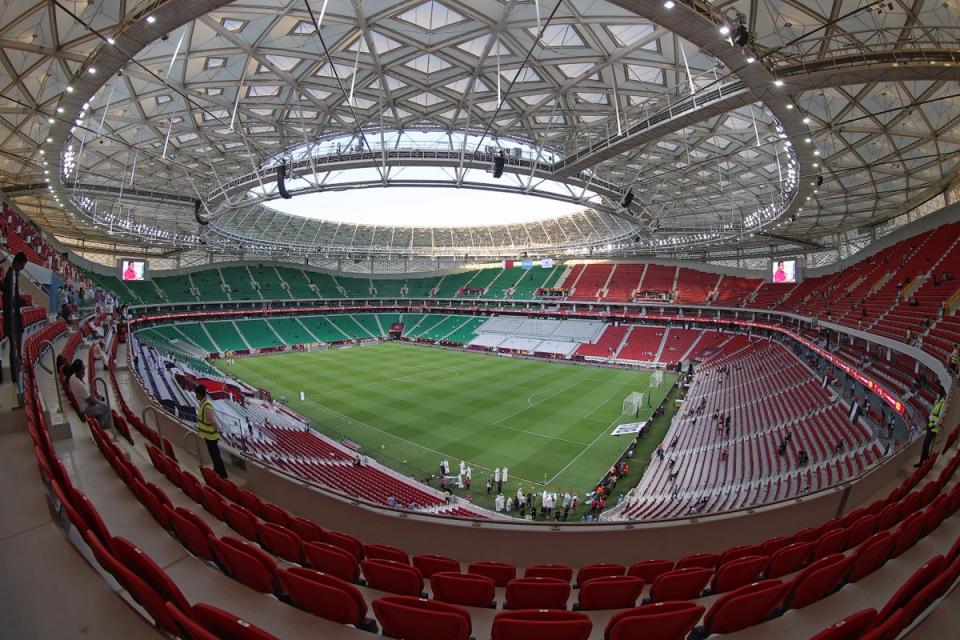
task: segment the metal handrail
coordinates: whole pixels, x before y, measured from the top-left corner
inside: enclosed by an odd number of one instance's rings
[[[51,356],[52,368],[48,369],[43,363],[42,352],[40,357],[38,358],[38,362],[44,370],[51,374],[54,380],[58,404],[58,408],[57,413],[63,414],[62,395],[60,385],[59,373],[56,369],[56,358],[54,344],[49,340],[45,340],[41,343],[41,347],[44,352],[49,347]]]
[[[105,380],[101,377],[96,377],[94,380],[94,391],[98,390],[97,382],[101,384],[103,389],[103,397],[112,416],[112,403],[110,399],[109,389]]]
[[[152,412],[155,418],[155,424],[154,428],[159,434],[159,415],[156,409],[153,405],[147,405],[143,410],[141,414],[141,419],[145,426],[149,426],[147,423],[146,416],[148,412]]]

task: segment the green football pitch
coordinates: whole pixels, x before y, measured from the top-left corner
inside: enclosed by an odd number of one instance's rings
[[[632,436],[611,436],[616,425],[637,420],[621,414],[624,399],[634,390],[650,394],[649,407],[641,409],[640,419],[647,420],[674,383],[674,374],[665,373],[662,386],[649,390],[649,372],[511,358],[392,342],[344,349],[289,353],[237,359],[232,366],[222,361],[217,365],[227,373],[254,386],[264,388],[313,421],[316,429],[338,440],[348,438],[362,446],[362,452],[395,469],[420,479],[438,472],[441,458],[449,459],[454,474],[461,458],[474,467],[473,488],[474,500],[486,505],[485,482],[494,467],[509,467],[510,475],[504,494],[515,494],[517,486],[541,491],[544,481],[553,491],[589,492],[631,442]],[[305,392],[305,401],[298,400],[300,391]]]

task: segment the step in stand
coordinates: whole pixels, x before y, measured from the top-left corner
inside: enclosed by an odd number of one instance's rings
[[[18,389],[16,385],[9,381],[0,384],[0,433],[4,434],[24,431],[26,427],[25,412],[20,407]]]

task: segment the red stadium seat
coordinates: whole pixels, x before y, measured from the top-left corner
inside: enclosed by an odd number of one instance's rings
[[[859,636],[856,640],[895,640],[900,634],[911,622],[911,618],[906,610],[901,609],[897,611],[890,617],[881,621],[863,635]]]
[[[847,582],[855,583],[882,566],[887,560],[894,545],[894,537],[888,532],[880,532],[870,537],[855,549],[853,556],[853,564]]]
[[[710,584],[710,591],[714,593],[724,593],[754,582],[759,579],[762,572],[768,561],[768,557],[760,556],[746,556],[728,562],[717,569]]]
[[[524,577],[547,577],[561,579],[570,582],[573,576],[572,568],[564,565],[546,564],[528,566],[524,571]]]
[[[347,582],[358,583],[360,575],[360,567],[358,561],[349,553],[338,547],[322,542],[310,542],[304,544],[304,552],[310,567],[319,571],[333,575]]]
[[[380,598],[373,602],[373,608],[376,616],[382,627],[384,636],[409,640],[467,640],[470,636],[472,629],[470,614],[460,607],[446,603],[414,597],[393,595]]]
[[[512,580],[507,584],[506,592],[505,609],[566,609],[571,590],[570,584],[560,579],[535,577],[533,578],[520,578]]]
[[[185,611],[189,609],[190,605],[177,586],[157,564],[138,547],[128,540],[121,537],[114,537],[111,542],[110,549],[116,559],[151,587],[161,598]]]
[[[172,502],[163,490],[153,484],[148,482],[139,486],[135,491],[141,501],[161,526],[168,530],[170,529],[170,524],[167,519],[167,515],[164,506],[173,507]]]
[[[577,571],[576,586],[580,587],[586,582],[594,578],[612,576],[625,575],[626,571],[626,567],[622,564],[610,563],[597,563],[593,564],[585,565]]]
[[[452,572],[436,572],[430,577],[431,589],[434,599],[453,604],[478,607],[490,607],[495,606],[495,592],[496,586],[491,578],[476,574],[463,574]]]
[[[652,584],[648,598],[649,602],[660,602],[674,600],[683,600],[696,598],[700,596],[713,574],[713,570],[700,567],[689,567],[681,569],[677,569],[661,574]]]
[[[327,542],[326,532],[319,526],[307,519],[296,516],[289,516],[289,528],[300,537],[303,542]]]
[[[253,553],[253,548],[249,545],[245,545],[242,541],[226,537],[221,539],[212,536],[210,540],[216,558],[227,574],[236,580],[262,593],[274,593],[274,586],[275,566],[271,568],[263,562],[261,557]]]
[[[896,558],[909,549],[917,542],[922,535],[925,524],[925,516],[921,511],[908,516],[902,521],[893,534],[894,540],[894,546],[891,552],[891,557]]]
[[[879,620],[885,620],[889,617],[898,609],[902,607],[922,589],[936,578],[947,566],[945,557],[938,555],[929,560],[910,576],[889,600],[879,614]]]
[[[499,613],[494,619],[491,632],[491,640],[587,640],[592,629],[592,621],[585,613],[554,610],[523,610]]]
[[[784,607],[791,609],[800,609],[820,600],[835,591],[849,571],[852,561],[852,557],[847,557],[842,554],[833,554],[812,563],[795,577],[785,598]]]
[[[875,609],[870,608],[857,612],[834,624],[828,627],[810,639],[813,640],[860,640],[867,631],[874,623],[878,618],[877,613]]]
[[[366,559],[360,562],[363,574],[368,584],[371,588],[395,594],[419,597],[423,591],[423,578],[419,571],[414,567],[390,560]]]
[[[370,626],[366,621],[367,606],[361,593],[353,585],[334,576],[303,567],[294,567],[278,571],[279,582],[295,606],[322,618],[343,624],[355,625],[359,628]]]
[[[226,516],[226,503],[222,496],[209,486],[203,486],[201,493],[201,503],[205,510],[219,520],[224,521]]]
[[[226,522],[228,526],[248,540],[257,541],[257,526],[258,520],[255,515],[245,508],[237,504],[227,504],[225,512]]]
[[[777,609],[782,602],[789,585],[777,580],[767,580],[747,585],[725,594],[716,600],[703,619],[703,625],[693,632],[700,637],[706,637],[712,634],[721,634],[732,633],[761,623]]]
[[[264,520],[290,529],[290,516],[282,507],[264,501],[261,505],[261,515]]]
[[[214,535],[208,524],[196,515],[185,509],[179,508],[173,510],[165,506],[171,527],[175,534],[191,553],[205,560],[210,561],[214,559],[212,549],[210,545],[209,538]]]
[[[303,545],[299,537],[292,531],[280,525],[268,522],[258,521],[257,526],[258,538],[265,548],[274,555],[290,562],[299,564],[303,562]]]
[[[899,502],[887,505],[879,514],[879,517],[877,523],[877,531],[881,531],[886,530],[898,523],[900,521],[901,511],[901,506]]]
[[[373,559],[382,559],[391,560],[405,564],[410,564],[410,560],[408,554],[404,551],[398,548],[387,545],[377,544],[367,544],[363,546],[363,551],[366,558]]]
[[[78,491],[74,490],[72,498],[69,502],[83,520],[86,526],[100,541],[104,546],[109,547],[112,536],[94,506],[85,495]]]
[[[643,591],[644,583],[642,579],[632,576],[617,575],[593,578],[580,587],[577,609],[586,610],[622,609],[635,607],[637,600]]]
[[[940,494],[930,503],[924,513],[924,527],[922,535],[927,535],[934,531],[942,522],[947,516],[947,511],[949,507],[949,497],[945,494]]]
[[[867,515],[858,519],[848,527],[847,538],[845,543],[847,549],[858,546],[875,532],[877,527],[878,515]]]
[[[129,569],[113,555],[97,536],[88,530],[84,532],[83,536],[100,565],[115,578],[122,588],[138,603],[145,609],[148,614],[160,628],[172,633],[178,632],[174,619],[170,615],[166,607],[164,598],[133,571]]]
[[[610,619],[604,633],[604,640],[633,640],[637,638],[644,638],[648,640],[684,640],[705,612],[705,608],[692,602],[674,601],[649,604],[619,612]]]
[[[823,533],[817,540],[813,551],[812,560],[818,560],[827,556],[839,553],[845,550],[845,542],[847,535],[847,529],[832,529]]]
[[[215,488],[227,499],[232,502],[238,502],[239,498],[240,488],[234,483],[228,479],[217,477],[218,479]]]
[[[484,575],[493,579],[497,587],[505,587],[507,583],[516,578],[516,566],[506,563],[491,561],[479,561],[471,563],[468,567],[467,573]]]
[[[420,570],[422,575],[426,578],[429,578],[436,573],[441,572],[447,572],[460,573],[460,563],[456,560],[446,557],[433,554],[423,554],[412,557],[412,562],[413,566]]]
[[[758,545],[758,550],[757,555],[764,555],[771,556],[778,551],[787,546],[798,541],[792,537],[782,536],[777,536],[779,537],[772,538]]]
[[[247,490],[239,489],[236,502],[241,506],[245,508],[257,517],[262,517],[262,512],[263,502],[253,493]]]
[[[201,503],[202,498],[201,497],[203,487],[195,476],[188,472],[184,471],[181,476],[181,487],[184,493],[196,503]]]
[[[170,603],[166,603],[167,610],[178,630],[175,635],[183,640],[218,640],[218,637],[193,620],[188,614],[176,608]]]
[[[801,569],[812,555],[815,544],[813,541],[803,543],[793,543],[781,548],[771,556],[764,570],[764,575],[767,579],[778,578]]]
[[[731,548],[721,553],[716,565],[717,567],[721,567],[732,561],[743,557],[759,555],[756,545],[739,545]]]
[[[190,613],[194,620],[221,640],[278,640],[274,636],[232,614],[207,604],[200,603],[193,606]]]
[[[361,542],[354,537],[343,533],[332,531],[325,532],[327,542],[344,550],[351,554],[358,562],[364,558],[363,551],[363,546]]]
[[[687,556],[678,560],[674,569],[697,568],[715,569],[720,554],[713,553],[700,553]]]
[[[662,574],[672,570],[675,562],[666,560],[648,560],[637,562],[631,565],[626,574],[644,579],[645,584],[651,584]]]

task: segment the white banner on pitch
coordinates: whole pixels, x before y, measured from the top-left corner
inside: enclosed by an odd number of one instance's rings
[[[647,420],[641,422],[627,423],[620,425],[613,430],[611,434],[613,436],[617,436],[638,433],[644,431],[648,424]]]

